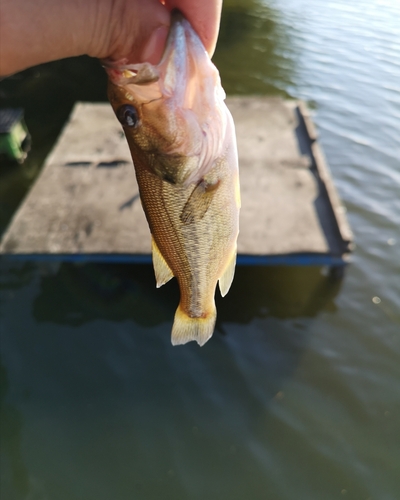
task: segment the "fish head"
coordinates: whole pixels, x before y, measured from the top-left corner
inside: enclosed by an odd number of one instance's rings
[[[211,61],[198,36],[189,23],[180,13],[174,12],[171,17],[171,26],[164,53],[158,66],[148,63],[128,64],[124,61],[111,62],[104,60],[104,65],[109,77],[108,97],[115,113],[123,127],[129,144],[135,165],[139,164],[164,180],[173,184],[186,185],[200,181],[225,152],[227,139],[226,128],[230,116],[224,103],[225,94],[221,86],[219,73]]]

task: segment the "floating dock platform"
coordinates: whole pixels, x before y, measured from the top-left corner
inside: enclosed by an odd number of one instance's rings
[[[140,202],[137,184],[130,154],[123,132],[108,103],[77,103],[58,141],[49,156],[39,177],[16,213],[2,239],[0,253],[4,256],[27,259],[91,262],[125,262],[140,263],[151,262],[150,234]],[[352,234],[325,160],[318,144],[315,130],[304,104],[298,101],[288,101],[278,98],[248,97],[233,97],[226,100],[234,118],[238,142],[242,204],[238,245],[238,264],[261,265],[275,264],[340,266],[347,262],[352,242]]]

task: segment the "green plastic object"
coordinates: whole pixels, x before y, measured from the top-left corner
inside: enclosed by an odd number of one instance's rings
[[[19,163],[23,163],[31,146],[31,137],[25,123],[23,111],[21,108],[4,108],[0,110],[0,157],[4,157],[10,161],[16,161]]]

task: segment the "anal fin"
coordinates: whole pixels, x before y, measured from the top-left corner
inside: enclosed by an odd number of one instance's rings
[[[236,261],[236,253],[236,247],[231,257],[225,270],[221,277],[219,279],[219,286],[222,298],[228,293],[231,286],[233,279],[235,271]]]
[[[153,264],[156,280],[156,285],[158,289],[167,282],[174,276],[173,273],[166,262],[152,236],[152,256]]]

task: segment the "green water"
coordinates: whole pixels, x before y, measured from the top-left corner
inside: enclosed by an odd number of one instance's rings
[[[274,94],[305,99],[312,108],[323,148],[355,235],[356,249],[342,281],[319,268],[239,268],[231,292],[218,302],[218,325],[213,339],[200,349],[195,344],[173,349],[168,340],[179,291],[173,282],[156,291],[151,266],[39,264],[2,261],[0,274],[1,408],[0,496],[2,500],[221,500],[337,500],[398,500],[400,496],[400,3],[396,0],[360,0],[356,2],[311,0],[226,0],[216,58],[227,94]],[[82,58],[42,66],[0,82],[0,105],[24,106],[34,148],[25,166],[3,167],[0,173],[0,222],[3,229],[38,173],[41,164],[76,100],[105,100],[105,77],[97,62]]]

